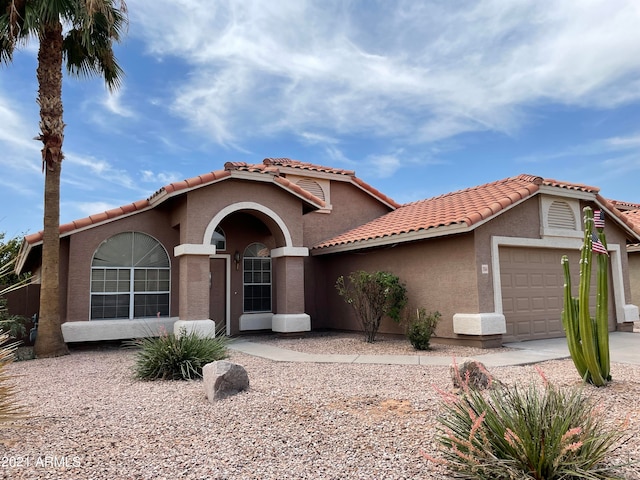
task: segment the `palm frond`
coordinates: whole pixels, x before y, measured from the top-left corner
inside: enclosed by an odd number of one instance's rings
[[[73,19],[73,27],[68,32],[64,39],[63,46],[63,52],[66,62],[67,70],[70,74],[82,77],[90,77],[99,75],[103,77],[109,90],[116,90],[120,85],[124,72],[117,62],[113,50],[113,42],[120,42],[122,34],[128,23],[126,15],[126,6],[123,1],[103,0],[86,0],[81,2],[80,9]]]

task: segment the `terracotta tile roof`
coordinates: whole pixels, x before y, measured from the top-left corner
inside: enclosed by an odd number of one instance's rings
[[[279,166],[293,168],[303,170],[336,174],[350,176],[355,176],[355,171],[322,166],[296,160],[292,160],[287,158],[267,158],[263,160],[263,164],[269,166]]]
[[[640,205],[638,205],[638,208],[634,210],[629,210],[622,212],[622,215],[627,218],[630,223],[635,226],[635,230],[640,230]],[[627,252],[640,252],[640,242],[634,243],[627,245]]]
[[[600,191],[599,187],[584,185],[586,184],[574,183],[570,183],[562,181],[551,179],[543,179],[543,184],[546,186],[563,188],[569,190],[580,191],[590,193],[597,193]]]
[[[629,210],[622,212],[622,216],[626,218],[633,226],[634,224],[635,229],[640,229],[640,206],[638,209],[634,210]]]
[[[317,250],[325,248],[351,244],[371,240],[394,236],[444,227],[454,227],[469,228],[496,215],[503,210],[534,194],[543,186],[554,187],[597,194],[598,188],[580,184],[576,184],[524,174],[483,185],[450,193],[424,200],[406,204],[395,210],[366,224],[316,245],[312,249]]]
[[[625,211],[628,210],[636,210],[640,209],[640,204],[631,202],[621,201],[611,199],[607,199],[619,210]]]
[[[363,189],[367,191],[371,194],[394,208],[398,208],[402,205],[396,202],[391,198],[381,192],[365,182],[354,176],[352,177],[352,181]]]
[[[303,171],[328,173],[347,176],[357,185],[379,199],[395,208],[399,206],[393,200],[354,176],[353,171],[322,166],[285,158],[266,158],[259,164],[250,164],[243,162],[228,162],[224,164],[224,170],[218,170],[187,179],[171,183],[159,189],[146,199],[64,224],[60,225],[60,234],[65,234],[138,211],[152,207],[154,203],[161,201],[166,197],[232,177],[234,172],[238,171],[270,175],[275,183],[314,204],[320,207],[325,207],[325,202],[286,178],[280,172],[279,167],[295,168]],[[42,241],[43,231],[25,236],[25,242],[31,245]]]
[[[194,177],[184,180],[172,183],[161,188],[152,194],[147,200],[152,201],[162,194],[171,194],[183,190],[205,185],[225,178],[231,176],[230,172],[223,170],[217,170],[219,171],[214,171]]]

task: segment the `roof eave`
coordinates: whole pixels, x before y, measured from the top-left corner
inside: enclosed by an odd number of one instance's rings
[[[318,255],[347,252],[352,251],[371,248],[387,246],[397,244],[463,233],[467,233],[473,230],[477,225],[468,225],[464,222],[456,224],[417,230],[409,232],[391,235],[335,245],[311,250],[311,255]]]
[[[151,206],[155,206],[160,204],[169,199],[200,188],[220,182],[238,175],[233,175],[240,172],[230,172],[227,174],[222,174],[210,181],[191,186],[184,188],[174,189],[170,192],[166,189],[175,184],[171,184],[164,187],[157,193],[148,199]]]
[[[392,199],[383,194],[379,191],[367,183],[363,181],[357,177],[353,176],[351,179],[351,184],[355,186],[361,190],[375,199],[379,201],[388,207],[392,210],[395,210],[401,206]]]
[[[610,201],[600,195],[597,194],[595,202],[599,207],[604,209],[609,212],[611,217],[616,223],[631,236],[640,242],[640,226],[636,225],[627,218],[625,214],[621,213]]]
[[[597,193],[574,189],[557,186],[541,185],[539,188],[539,193],[550,195],[566,197],[571,198],[588,201],[593,201],[598,195]]]
[[[460,221],[453,224],[445,225],[403,233],[335,245],[313,249],[311,251],[312,255],[318,255],[358,250],[365,248],[371,248],[379,246],[386,246],[391,244],[435,238],[450,235],[470,232],[490,221],[494,218],[530,199],[541,192],[539,189],[526,196],[480,220],[472,223],[464,221]]]
[[[17,256],[16,260],[16,264],[14,268],[15,274],[19,275],[22,273],[28,257],[32,249],[36,244],[29,244],[24,238],[22,244]]]

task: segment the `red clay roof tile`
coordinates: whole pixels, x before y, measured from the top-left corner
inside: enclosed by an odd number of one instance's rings
[[[627,219],[627,221],[633,226],[634,230],[640,230],[640,208],[635,210],[628,210],[621,213],[622,217]]]
[[[354,176],[355,172],[351,170],[337,169],[337,168],[322,166],[306,162],[303,162],[286,158],[265,158],[262,164],[269,166],[280,166],[312,171],[345,175],[350,176]]]
[[[629,202],[610,199],[607,200],[612,203],[617,209],[625,211],[626,210],[640,210],[640,204],[636,203]]]
[[[599,202],[612,214],[616,216],[619,220],[640,236],[640,222],[634,220],[633,215],[628,215],[629,211],[622,211],[615,207],[612,201],[603,197],[599,193],[596,197]]]
[[[89,218],[91,219],[92,223],[98,223],[109,219],[109,218],[106,212],[102,212],[102,213],[95,214],[90,216]]]
[[[370,192],[374,196],[379,198],[379,199],[395,208],[402,206],[396,202],[391,198],[385,195],[378,190],[373,187],[360,179],[354,176],[351,180],[362,188]]]
[[[459,225],[470,227],[497,214],[502,210],[537,192],[542,185],[596,193],[599,189],[585,185],[549,180],[536,176],[525,174],[450,193],[436,197],[403,205],[397,209],[364,225],[325,241],[312,248],[319,249],[397,235],[410,232],[424,231],[440,227]]]
[[[288,159],[277,158],[279,159],[265,159],[262,164],[248,164],[244,162],[226,162],[223,170],[214,171],[194,177],[172,183],[161,188],[152,194],[149,198],[73,221],[60,226],[60,234],[66,233],[108,220],[116,218],[151,206],[151,201],[163,193],[170,194],[188,189],[196,188],[231,176],[233,171],[239,170],[270,175],[281,185],[295,193],[320,206],[325,206],[325,202],[284,177],[279,176],[278,166],[298,168],[310,171],[325,172],[347,175],[354,175],[351,171],[330,168]],[[393,201],[359,180],[358,184],[369,191],[375,196],[388,203]],[[32,244],[42,241],[42,231],[25,237],[26,242]]]

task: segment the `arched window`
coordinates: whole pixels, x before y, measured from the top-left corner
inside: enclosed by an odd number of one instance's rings
[[[137,232],[124,232],[110,237],[101,244],[94,255],[91,270],[91,319],[126,319],[162,316],[169,316],[170,268],[169,258],[165,249],[158,241],[146,234]]]
[[[215,228],[215,229],[211,239],[211,244],[216,246],[216,251],[226,251],[226,236],[223,230],[219,226]]]
[[[260,243],[255,243],[248,246],[245,250],[243,256],[243,277],[244,313],[257,312],[267,312],[271,311],[271,279],[272,281],[270,251],[266,246]]]

